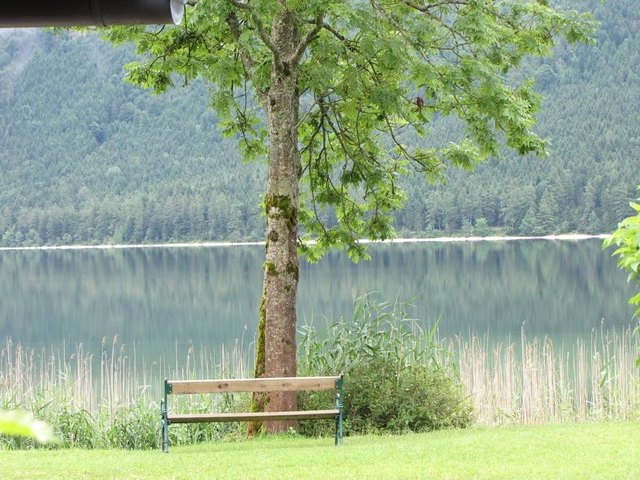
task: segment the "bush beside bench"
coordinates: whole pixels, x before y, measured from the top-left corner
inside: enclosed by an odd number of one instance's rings
[[[224,422],[324,419],[335,419],[336,423],[335,436],[335,445],[343,445],[343,376],[329,376],[327,377],[293,377],[242,379],[184,380],[164,381],[164,396],[161,406],[162,428],[162,447],[164,452],[168,452],[169,443],[168,426],[173,423]],[[275,412],[203,413],[169,413],[168,404],[169,395],[186,394],[252,393],[267,392],[298,391],[318,391],[321,390],[336,390],[335,408],[323,410],[304,410]]]

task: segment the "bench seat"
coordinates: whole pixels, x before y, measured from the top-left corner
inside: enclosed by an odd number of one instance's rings
[[[169,423],[222,422],[284,420],[325,419],[335,419],[340,412],[338,408],[328,410],[287,411],[281,412],[258,412],[224,413],[183,414],[169,414],[167,417]]]

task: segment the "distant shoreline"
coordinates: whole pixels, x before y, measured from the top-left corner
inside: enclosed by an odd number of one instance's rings
[[[387,244],[400,243],[451,243],[474,242],[490,242],[532,240],[561,241],[577,241],[591,239],[602,239],[609,238],[610,234],[598,234],[594,235],[575,233],[569,234],[538,236],[490,236],[484,237],[472,236],[450,237],[412,238],[397,238],[383,241],[363,239],[359,242],[366,244],[372,244],[383,243]],[[49,246],[15,247],[0,247],[0,251],[26,251],[49,250],[94,250],[139,249],[178,248],[218,248],[242,246],[263,246],[264,242],[260,241],[252,242],[221,242],[174,243],[156,244],[135,244],[71,245]]]

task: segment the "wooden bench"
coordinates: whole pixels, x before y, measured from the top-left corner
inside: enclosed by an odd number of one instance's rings
[[[161,405],[162,427],[162,447],[164,452],[168,452],[169,441],[168,430],[169,425],[175,423],[260,421],[322,419],[329,419],[334,418],[336,422],[335,439],[335,445],[343,445],[343,376],[329,376],[327,377],[294,377],[243,379],[226,379],[173,381],[165,380],[164,387],[164,398]],[[183,414],[169,413],[168,404],[168,396],[179,394],[196,394],[276,392],[287,391],[319,391],[321,390],[336,390],[335,408],[324,410],[311,410],[268,412],[212,413]]]

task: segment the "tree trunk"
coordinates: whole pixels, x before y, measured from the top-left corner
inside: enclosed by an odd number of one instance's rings
[[[273,24],[271,36],[274,46],[280,53],[279,58],[274,56],[270,89],[265,99],[270,146],[267,189],[264,201],[267,221],[266,259],[264,265],[264,353],[264,377],[296,376],[296,301],[299,267],[297,251],[297,230],[298,226],[300,161],[297,130],[299,99],[297,88],[298,65],[288,65],[283,59],[289,58],[294,49],[298,39],[293,16],[285,10]],[[269,393],[265,407],[267,411],[295,410],[297,404],[295,392]],[[297,422],[291,421],[267,422],[267,432],[274,433],[285,431]],[[262,355],[258,352],[257,359]]]

